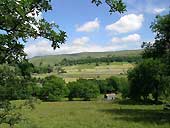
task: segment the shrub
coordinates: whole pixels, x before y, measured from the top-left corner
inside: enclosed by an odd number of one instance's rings
[[[68,92],[68,88],[66,87],[65,82],[62,78],[59,78],[55,76],[49,76],[45,78],[43,84],[42,83],[41,95],[40,93],[41,97],[39,97],[43,100],[48,101],[58,101],[65,97],[66,95],[67,97]]]
[[[147,59],[137,65],[136,67],[128,72],[128,77],[130,84],[130,90],[129,95],[132,99],[139,100],[143,98],[145,100],[147,100],[149,95],[150,94],[151,94],[157,103],[158,99],[164,92],[167,88],[166,80],[164,74],[165,74],[166,66],[159,61],[160,60]]]
[[[30,97],[32,93],[32,86],[34,86],[35,85],[31,78],[27,77],[26,78],[22,76],[21,77],[21,73],[22,75],[24,74],[17,69],[17,68],[7,65],[0,65],[0,99],[3,100],[5,99],[6,100],[8,99],[9,100],[24,99]]]
[[[69,100],[72,100],[74,98],[83,98],[83,100],[91,100],[93,98],[97,98],[97,97],[100,93],[99,87],[98,86],[95,81],[89,80],[81,79],[79,80],[75,81],[77,82],[72,82],[68,84],[68,85],[70,92],[68,98],[69,96]]]
[[[117,92],[118,90],[119,85],[118,84],[118,78],[114,76],[109,77],[111,78],[106,79],[107,83],[107,89],[106,87],[107,91],[106,89],[107,93],[112,92]]]

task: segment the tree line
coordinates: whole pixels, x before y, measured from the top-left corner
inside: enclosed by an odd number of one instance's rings
[[[110,56],[97,58],[93,58],[89,56],[90,57],[79,59],[74,60],[72,59],[67,59],[65,58],[60,61],[60,62],[55,64],[54,66],[49,65],[45,65],[41,64],[44,62],[40,62],[40,64],[38,66],[32,65],[33,67],[33,73],[41,74],[44,73],[49,73],[53,72],[54,67],[55,65],[56,70],[58,74],[62,73],[66,73],[66,71],[61,67],[64,66],[69,66],[81,64],[90,64],[94,63],[97,67],[98,65],[99,67],[100,63],[107,63],[105,64],[110,65],[110,63],[115,62],[122,62],[137,63],[142,61],[142,57],[140,55],[138,56]]]
[[[90,57],[90,56],[86,58],[73,60],[64,58],[58,65],[64,66],[68,66],[80,64],[85,64],[96,63],[96,66],[100,64],[98,63],[103,63],[103,62],[107,64],[108,65],[112,62],[127,62],[131,63],[134,62],[138,62],[142,61],[142,57],[140,55],[138,56],[113,56],[109,55],[106,57],[94,58]]]
[[[83,100],[90,100],[96,98],[101,94],[111,93],[112,92],[116,93],[120,92],[127,91],[128,83],[126,78],[118,78],[114,76],[106,79],[105,80],[87,79],[78,79],[77,81],[66,83],[64,79],[59,77],[53,76],[48,76],[43,79],[30,78],[24,79],[20,73],[22,73],[20,71],[13,67],[5,65],[1,65],[0,68],[0,75],[1,79],[0,88],[0,99],[3,100],[13,100],[26,99],[30,97],[36,97],[44,101],[59,101],[63,99],[64,98],[69,98],[67,99],[72,100],[75,98],[79,98]]]

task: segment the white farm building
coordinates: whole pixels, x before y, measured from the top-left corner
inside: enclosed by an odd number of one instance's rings
[[[104,98],[107,100],[114,100],[116,98],[116,94],[115,93],[111,93],[109,94],[105,94]]]

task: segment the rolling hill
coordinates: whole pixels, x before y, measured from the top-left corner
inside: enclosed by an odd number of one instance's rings
[[[142,51],[143,50],[126,50],[122,51],[102,52],[85,52],[81,53],[69,54],[53,55],[41,56],[34,57],[29,60],[29,61],[35,65],[40,65],[38,64],[42,63],[42,65],[54,65],[58,63],[63,59],[65,58],[67,59],[74,60],[81,59],[89,57],[94,58],[98,58],[110,56],[122,57],[123,56],[140,56],[140,55]]]

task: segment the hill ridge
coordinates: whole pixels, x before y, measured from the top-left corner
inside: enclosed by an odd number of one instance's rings
[[[39,63],[42,62],[46,65],[51,64],[49,65],[53,65],[60,62],[61,60],[65,58],[67,59],[74,60],[86,58],[90,56],[90,57],[95,58],[107,57],[108,55],[113,56],[140,56],[140,55],[142,51],[142,49],[139,49],[135,50],[128,50],[114,51],[98,52],[82,52],[78,53],[66,54],[50,55],[40,56],[36,56],[32,58],[29,59],[29,61],[35,65],[41,64]]]

